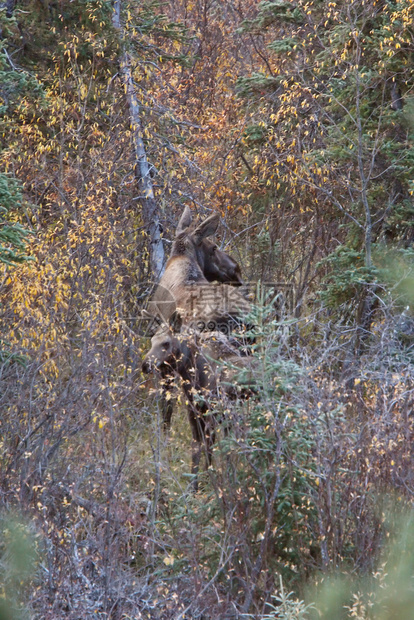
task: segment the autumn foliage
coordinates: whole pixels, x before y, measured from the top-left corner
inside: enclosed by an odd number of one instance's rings
[[[411,502],[414,486],[412,462],[414,386],[413,335],[414,6],[410,0],[319,1],[249,0],[108,1],[104,0],[16,0],[0,8],[0,458],[1,558],[10,557],[9,545],[23,525],[10,526],[9,515],[27,523],[33,567],[12,596],[17,571],[5,572],[4,609],[33,618],[144,618],[153,619],[308,618],[304,598],[322,605],[308,590],[336,571],[378,582],[386,572],[385,545],[402,508]],[[163,433],[159,386],[141,374],[141,361],[149,346],[148,323],[142,313],[154,288],[152,223],[158,222],[166,257],[184,204],[200,217],[219,211],[221,220],[219,244],[240,263],[244,279],[257,296],[251,352],[258,360],[256,400],[217,405],[216,418],[222,421],[210,468],[201,474],[199,493],[190,493],[191,438],[182,393],[175,389],[173,427],[168,439]],[[370,607],[355,586],[342,608],[343,617],[372,618]],[[149,183],[143,191],[135,143],[138,135],[145,154]],[[125,79],[130,70],[137,116],[133,119]],[[148,186],[153,193],[155,210],[148,203]]]

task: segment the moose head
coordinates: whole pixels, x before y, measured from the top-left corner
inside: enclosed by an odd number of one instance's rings
[[[198,265],[207,281],[211,282],[216,281],[233,285],[233,286],[242,286],[241,269],[237,262],[228,254],[220,249],[210,238],[216,233],[219,223],[219,216],[217,213],[212,215],[207,218],[196,227],[192,226],[193,219],[191,211],[188,206],[184,210],[176,229],[175,248],[173,244],[172,256],[177,252],[183,251],[191,253],[196,259]]]

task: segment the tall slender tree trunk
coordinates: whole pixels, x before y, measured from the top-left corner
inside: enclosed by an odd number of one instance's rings
[[[131,59],[124,45],[124,39],[121,18],[121,10],[122,0],[114,0],[113,24],[119,35],[121,50],[121,54],[119,62],[121,76],[124,86],[128,104],[132,132],[135,158],[135,173],[140,194],[140,202],[142,206],[142,217],[149,239],[150,266],[153,275],[156,280],[162,275],[165,259],[162,237],[162,227],[154,194],[151,176],[151,167],[148,161],[143,140],[143,132],[139,101],[137,99],[131,67]]]
[[[365,216],[364,235],[365,257],[365,265],[368,270],[372,269],[372,251],[373,233],[372,216],[368,198],[369,173],[367,177],[364,168],[364,158],[363,147],[364,139],[362,123],[361,104],[362,99],[360,77],[360,68],[362,50],[358,36],[356,41],[357,45],[356,96],[356,123],[358,134],[358,151],[357,155],[361,190],[361,200],[364,208]],[[378,299],[375,294],[377,286],[369,280],[365,285],[361,293],[356,317],[357,325],[356,352],[359,357],[362,354],[367,337],[370,333],[375,311],[378,304]]]
[[[15,0],[7,0],[6,3],[6,16],[7,18],[11,18],[13,15],[14,10],[15,6]]]

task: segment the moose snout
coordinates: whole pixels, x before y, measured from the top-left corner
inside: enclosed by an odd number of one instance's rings
[[[143,373],[148,374],[155,371],[162,371],[166,364],[168,366],[170,365],[164,360],[160,359],[155,355],[149,355],[144,358],[142,365],[142,369]]]
[[[153,359],[149,358],[144,358],[142,365],[142,369],[143,373],[148,374],[155,370],[156,366]]]

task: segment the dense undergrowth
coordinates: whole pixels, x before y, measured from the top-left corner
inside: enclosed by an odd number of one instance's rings
[[[412,545],[411,519],[414,365],[412,179],[413,109],[412,4],[408,2],[308,3],[266,2],[122,3],[122,33],[113,26],[113,4],[102,0],[63,2],[24,0],[0,8],[0,418],[1,596],[0,617],[150,619],[312,618],[312,603],[325,618],[409,618],[412,566],[402,547]],[[191,438],[183,396],[176,387],[172,433],[164,437],[157,382],[141,375],[141,360],[150,343],[140,311],[152,293],[151,246],[137,183],[130,114],[119,68],[123,50],[128,52],[166,254],[185,203],[202,217],[214,209],[223,216],[218,242],[240,262],[245,281],[266,283],[255,313],[256,399],[216,404],[219,426],[212,467],[200,474],[200,492],[191,494]]]

